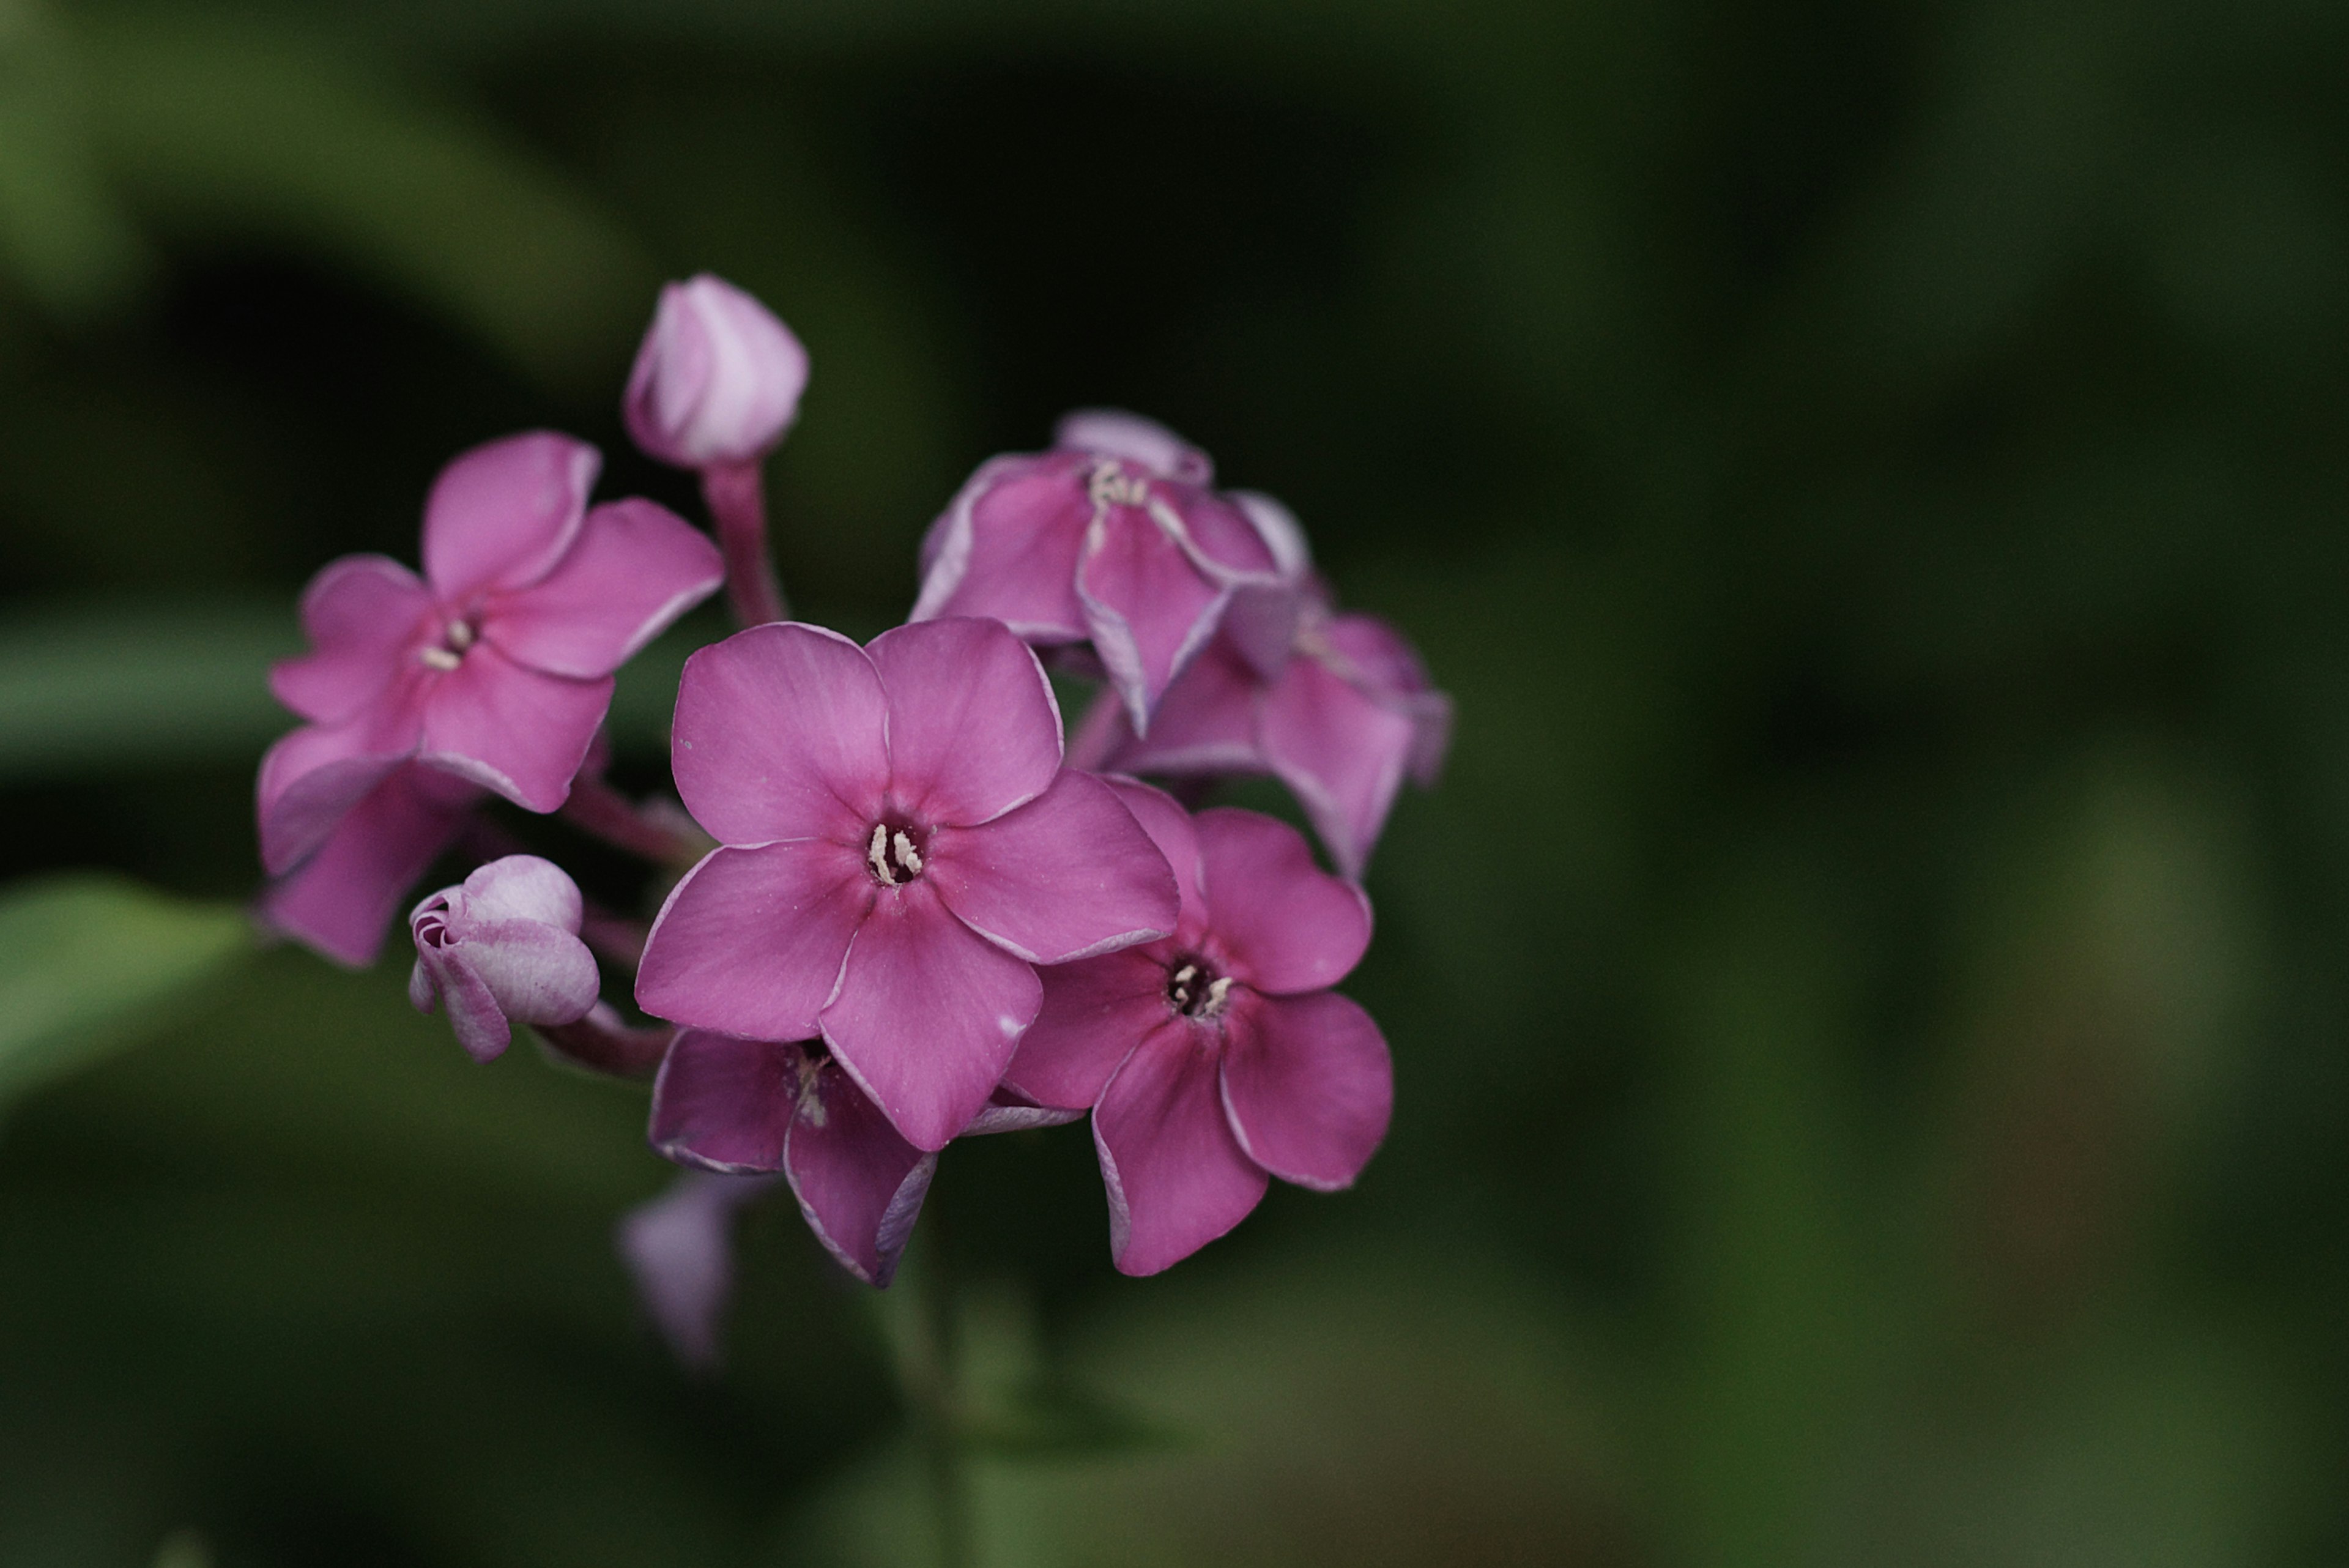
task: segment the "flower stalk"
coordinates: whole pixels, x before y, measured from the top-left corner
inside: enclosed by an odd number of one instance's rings
[[[789,619],[787,606],[780,587],[770,547],[761,459],[754,457],[743,462],[713,464],[701,471],[703,496],[714,520],[726,566],[726,593],[736,622],[744,628]]]

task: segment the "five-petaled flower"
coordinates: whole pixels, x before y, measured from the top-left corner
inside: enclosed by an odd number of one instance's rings
[[[585,507],[599,460],[592,446],[538,431],[493,442],[460,456],[440,474],[425,507],[422,577],[384,556],[348,556],[326,567],[305,590],[301,611],[313,650],[273,668],[271,690],[308,723],[279,741],[263,760],[256,800],[264,863],[275,875],[319,849],[349,811],[410,758],[464,778],[539,813],[560,807],[609,703],[615,670],[652,637],[719,585],[723,565],[709,539],[656,504],[636,498]]]
[[[833,632],[792,622],[755,627],[692,656],[682,677],[672,734],[674,781],[689,813],[721,844],[673,889],[654,926],[636,981],[639,1005],[678,1024],[768,1042],[816,1039],[912,1146],[934,1151],[964,1129],[988,1100],[1043,997],[1036,971],[1165,935],[1175,925],[1177,889],[1163,855],[1107,784],[1063,767],[1058,705],[1033,653],[998,621],[955,618],[897,628],[863,648]]]
[[[1295,794],[1342,874],[1361,877],[1405,775],[1432,787],[1447,750],[1452,722],[1451,699],[1433,689],[1417,655],[1394,628],[1371,615],[1334,613],[1318,583],[1307,592],[1283,658],[1269,662],[1234,637],[1220,637],[1186,669],[1162,698],[1150,732],[1138,737],[1123,708],[1104,697],[1088,712],[1071,744],[1074,764],[1094,769],[1188,777],[1272,774]]]
[[[1005,1087],[1048,1107],[1092,1107],[1094,1137],[1110,1201],[1115,1265],[1131,1275],[1158,1272],[1231,1229],[1261,1200],[1269,1175],[1323,1191],[1350,1186],[1383,1137],[1392,1107],[1392,1066],[1383,1036],[1361,1007],[1330,989],[1358,962],[1371,937],[1371,909],[1358,887],[1318,870],[1303,837],[1287,825],[1251,812],[1219,807],[1192,818],[1159,792],[1122,780],[1114,785],[1167,857],[1181,886],[1182,916],[1167,939],[1043,971],[1045,1004],[1005,1075]]]
[[[510,1045],[512,1023],[564,1025],[585,1018],[596,1002],[600,981],[592,954],[579,936],[584,907],[580,891],[570,877],[554,865],[533,855],[512,855],[478,867],[460,886],[443,888],[418,903],[409,919],[417,955],[409,985],[410,1000],[421,1012],[443,1003],[459,1043],[478,1061],[493,1060]]]
[[[981,466],[931,529],[922,546],[923,586],[911,619],[962,615],[993,617],[1038,647],[1087,645],[1123,701],[1133,728],[1146,733],[1161,695],[1238,605],[1245,635],[1285,640],[1284,609],[1295,600],[1298,566],[1281,513],[1254,497],[1213,491],[1211,460],[1163,428],[1130,414],[1090,410],[1064,418],[1048,452],[999,456]]]

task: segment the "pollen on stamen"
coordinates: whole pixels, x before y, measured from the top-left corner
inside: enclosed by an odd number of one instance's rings
[[[450,648],[460,652],[469,648],[475,639],[476,634],[471,625],[463,619],[450,621],[446,629],[446,640]]]
[[[1209,985],[1200,1009],[1200,1016],[1207,1018],[1218,1016],[1225,1007],[1232,981],[1231,977],[1217,977]]]
[[[896,879],[890,870],[887,861],[887,830],[885,825],[875,823],[867,849],[867,862],[875,876],[885,886],[896,886]]]
[[[420,650],[419,656],[420,661],[431,668],[445,671],[452,671],[460,668],[462,662],[460,655],[447,648],[437,646],[430,646]]]
[[[899,830],[892,837],[892,846],[897,862],[910,874],[918,875],[923,869],[924,861],[905,831]]]

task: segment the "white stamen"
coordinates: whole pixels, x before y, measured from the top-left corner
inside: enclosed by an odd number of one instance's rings
[[[1146,482],[1142,478],[1126,474],[1114,460],[1104,459],[1096,465],[1089,480],[1089,497],[1096,506],[1116,505],[1139,506],[1145,504],[1149,498]]]
[[[466,621],[460,619],[450,623],[446,631],[446,640],[450,648],[460,652],[470,647],[475,639],[476,634],[473,628]]]
[[[910,874],[919,874],[923,868],[923,860],[905,833],[902,829],[894,835],[892,844],[897,862]]]
[[[887,848],[887,830],[885,825],[875,823],[866,854],[868,863],[877,878],[885,886],[896,886],[896,879],[888,867],[886,857]]]
[[[1229,977],[1219,977],[1209,984],[1199,1015],[1207,1018],[1216,1017],[1224,1010],[1232,981]]]
[[[421,649],[419,656],[421,661],[429,667],[445,671],[453,671],[460,667],[462,660],[459,654],[444,647],[431,646]]]

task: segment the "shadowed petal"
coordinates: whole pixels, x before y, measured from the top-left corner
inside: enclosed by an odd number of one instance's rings
[[[1217,1089],[1216,1037],[1214,1032],[1176,1019],[1163,1025],[1140,1044],[1107,1085],[1093,1116],[1094,1136],[1110,1201],[1112,1253],[1118,1270],[1133,1276],[1162,1271],[1236,1226],[1260,1200],[1268,1184],[1265,1171],[1248,1159],[1233,1134]]]
[[[1348,998],[1330,991],[1293,997],[1241,997],[1226,1015],[1226,1040],[1222,1068],[1222,1093],[1233,1130],[1251,1159],[1287,1180],[1322,1191],[1350,1186],[1388,1130],[1392,1101],[1392,1069],[1387,1044],[1371,1015]]]
[[[1133,507],[1112,507],[1089,528],[1076,583],[1094,649],[1123,701],[1137,732],[1147,733],[1152,710],[1174,677],[1211,636],[1225,601],[1225,590],[1209,582],[1168,530]]]
[[[828,1062],[817,1072],[811,1094],[802,1095],[786,1139],[785,1169],[810,1229],[838,1262],[862,1281],[885,1288],[894,1276],[936,1167],[936,1157],[910,1146],[836,1064]]]
[[[1005,1085],[1043,1106],[1073,1109],[1094,1106],[1107,1082],[1140,1041],[1174,1016],[1168,996],[1167,969],[1154,949],[1130,950],[1046,969],[1038,973],[1044,995],[1036,1021],[1023,1035],[1002,1080]]]
[[[332,726],[304,726],[279,739],[264,755],[256,778],[256,815],[264,869],[282,875],[318,847],[357,804],[414,752],[422,728],[419,706],[411,701],[376,703],[349,721]]]
[[[800,1045],[738,1038],[700,1029],[681,1030],[667,1052],[655,1082],[647,1137],[653,1149],[674,1161],[733,1175],[781,1169],[786,1137],[801,1090],[805,1054]]]
[[[543,576],[568,550],[583,518],[586,500],[601,463],[594,447],[553,431],[533,431],[487,443],[459,456],[440,472],[426,503],[422,551],[426,576],[441,600],[459,606],[485,590],[523,587]]]
[[[822,1014],[823,1034],[839,1061],[908,1140],[921,1148],[936,1149],[958,1134],[985,1104],[1041,1002],[1034,969],[974,934],[946,909],[924,877],[881,895],[857,932],[843,967],[838,994]]]
[[[356,713],[394,681],[434,606],[430,592],[413,571],[381,556],[354,556],[332,563],[315,576],[304,593],[300,614],[312,651],[274,664],[268,676],[272,691],[286,707],[313,722],[333,724]]]
[[[1100,743],[1112,766],[1128,770],[1174,774],[1242,774],[1265,772],[1268,766],[1257,742],[1256,698],[1261,684],[1253,670],[1226,639],[1218,638],[1202,651],[1162,695],[1146,737],[1135,739],[1129,721],[1116,738]]]
[[[857,842],[878,811],[889,779],[885,706],[880,676],[863,649],[836,633],[796,622],[754,627],[694,654],[684,666],[672,733],[673,772],[683,802],[701,826],[725,844],[746,845],[818,836]]]
[[[545,674],[515,662],[492,644],[478,643],[466,653],[459,666],[434,681],[425,699],[421,757],[471,779],[533,812],[552,812],[561,806],[609,705],[613,679],[578,680]]]
[[[315,856],[264,893],[259,913],[269,925],[339,963],[359,968],[374,961],[387,930],[409,890],[455,837],[481,797],[481,791],[451,776],[411,763],[396,769],[345,815]]]
[[[1413,719],[1336,675],[1318,658],[1298,657],[1259,700],[1259,736],[1271,770],[1295,793],[1340,870],[1359,877],[1380,835],[1418,740]]]
[[[1194,818],[1210,924],[1237,978],[1262,992],[1288,993],[1327,989],[1350,971],[1367,948],[1371,929],[1371,907],[1359,887],[1319,870],[1301,834],[1274,818],[1236,808],[1215,808]]]
[[[719,1356],[719,1323],[731,1291],[733,1273],[731,1231],[736,1210],[771,1189],[777,1179],[770,1177],[731,1177],[691,1170],[681,1175],[662,1196],[628,1210],[616,1228],[616,1243],[645,1305],[678,1359],[688,1367],[704,1370],[716,1365]]]
[[[495,600],[484,616],[481,633],[519,662],[557,675],[595,679],[611,673],[690,607],[709,596],[724,580],[724,563],[714,543],[678,516],[648,500],[628,498],[588,511],[574,544],[551,573],[535,583]]]
[[[1050,785],[1061,766],[1062,738],[1058,705],[1036,656],[999,621],[957,617],[902,626],[874,639],[866,650],[880,673],[887,701],[891,796],[897,805],[926,823],[964,826],[988,822],[1040,795]]]
[[[671,892],[651,931],[636,981],[636,1000],[647,1012],[677,1023],[764,1039],[809,1039],[818,1033],[818,1016],[835,989],[853,935],[874,903],[876,887],[856,852],[822,840],[796,840],[752,848],[720,848],[704,858]]]
[[[1019,637],[1037,643],[1079,640],[1088,634],[1075,587],[1077,561],[1092,509],[1083,481],[1086,460],[1068,453],[992,458],[975,473],[932,529],[923,546],[923,589],[910,619],[918,622],[948,616],[977,616],[1002,620]]]
[[[1064,770],[1045,794],[1009,815],[975,828],[937,828],[930,837],[926,879],[961,921],[1019,957],[1042,965],[1064,962],[1172,933],[1179,912],[1178,888],[1163,854],[1113,791],[1090,775]]]
[[[1008,1100],[1000,1087],[962,1132],[961,1137],[983,1136],[1064,1125],[1084,1116],[1084,1107],[1066,1108],[1031,1105]]]

